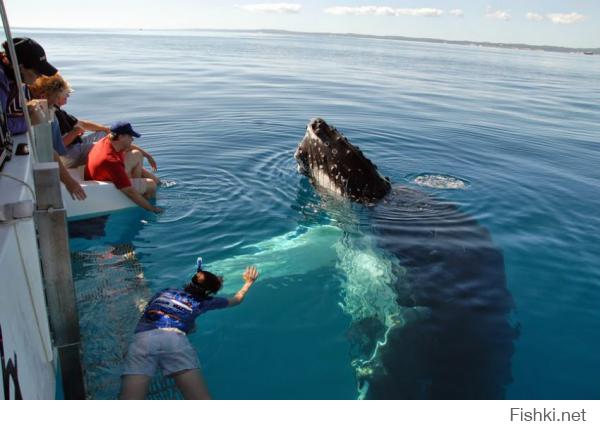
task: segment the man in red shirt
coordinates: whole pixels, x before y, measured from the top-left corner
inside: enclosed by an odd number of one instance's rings
[[[127,122],[117,122],[111,126],[109,134],[95,144],[88,156],[88,160],[85,170],[85,179],[111,182],[128,197],[141,207],[157,214],[164,210],[153,205],[147,200],[155,197],[157,184],[153,179],[140,176],[142,169],[138,164],[142,163],[142,158],[132,153],[131,148],[134,138],[142,136],[133,130],[131,124]],[[130,178],[128,171],[132,173]]]

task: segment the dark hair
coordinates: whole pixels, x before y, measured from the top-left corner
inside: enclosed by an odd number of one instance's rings
[[[10,58],[9,57],[5,52],[0,52],[0,67],[2,67],[9,81],[15,81],[15,76],[13,68],[10,62]]]
[[[201,300],[206,299],[210,296],[217,293],[221,287],[222,283],[222,278],[210,272],[204,271],[200,271],[192,277],[190,282],[185,287],[186,292]],[[200,272],[204,275],[204,280],[201,282],[198,281],[197,276]]]

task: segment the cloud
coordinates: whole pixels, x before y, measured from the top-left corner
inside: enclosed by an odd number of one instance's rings
[[[238,8],[248,12],[281,13],[279,14],[288,13],[298,13],[302,10],[302,6],[298,4],[282,3],[262,3],[260,4],[236,5],[236,8]]]
[[[380,6],[362,6],[356,7],[339,6],[335,7],[331,7],[324,10],[325,14],[338,15],[348,15],[363,16],[367,15],[386,16],[413,16],[438,17],[444,14],[443,10],[432,8],[405,9]]]
[[[544,20],[544,17],[541,15],[537,13],[532,12],[528,12],[526,15],[527,19],[531,21],[534,21],[539,22]]]
[[[360,7],[353,7],[339,6],[337,7],[330,7],[324,10],[325,14],[338,15],[394,15],[394,9],[389,7],[364,6]]]
[[[556,13],[548,14],[547,17],[551,22],[558,24],[572,24],[580,22],[584,20],[585,16],[574,12],[572,13]]]
[[[464,12],[460,9],[452,9],[454,10],[450,10],[449,14],[452,16],[457,17],[464,17]]]
[[[499,20],[508,21],[512,18],[509,12],[510,11],[496,10],[495,10],[488,6],[485,17],[490,18],[497,19]]]

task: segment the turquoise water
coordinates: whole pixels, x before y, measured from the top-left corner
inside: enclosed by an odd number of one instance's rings
[[[225,273],[227,292],[241,286],[241,267],[255,261],[263,275],[241,307],[204,315],[191,339],[198,350],[209,387],[215,397],[228,399],[297,398],[357,398],[350,325],[362,312],[385,313],[393,260],[375,245],[359,209],[322,201],[297,173],[293,153],[310,118],[320,116],[336,126],[397,183],[411,186],[454,202],[485,226],[504,255],[508,286],[516,305],[512,321],[521,328],[512,359],[513,382],[506,389],[510,399],[600,399],[599,341],[600,273],[599,173],[600,111],[599,59],[593,56],[337,37],[218,32],[123,32],[119,33],[22,31],[44,44],[49,57],[76,89],[66,109],[79,117],[104,122],[127,118],[144,136],[138,141],[154,155],[167,186],[159,190],[159,204],[167,209],[160,217],[134,210],[111,216],[104,227],[97,223],[80,228],[90,237],[71,239],[81,319],[88,387],[94,399],[116,396],[120,362],[144,298],[160,288],[180,285],[192,273],[196,255],[202,255],[208,268]],[[154,397],[172,397],[171,386],[158,380],[153,387]]]

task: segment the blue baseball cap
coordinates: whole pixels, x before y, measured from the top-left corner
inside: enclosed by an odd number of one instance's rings
[[[123,121],[119,121],[114,123],[113,123],[110,128],[110,132],[117,134],[125,134],[133,136],[137,138],[141,137],[141,134],[138,133],[134,131],[130,123],[128,122]]]

